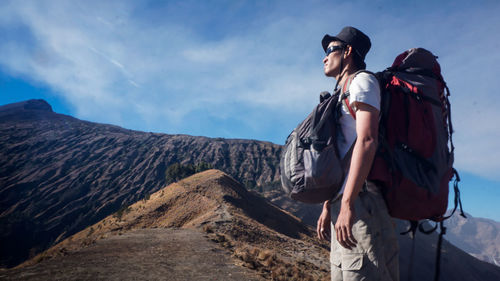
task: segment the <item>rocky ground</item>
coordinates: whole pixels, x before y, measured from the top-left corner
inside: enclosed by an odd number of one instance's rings
[[[235,264],[238,260],[223,248],[199,231],[189,229],[167,228],[158,228],[156,229],[140,229],[96,241],[93,245],[79,250],[68,252],[64,255],[24,268],[0,273],[0,280],[154,280],[170,280],[174,281],[195,280],[264,280],[258,273],[249,269]]]

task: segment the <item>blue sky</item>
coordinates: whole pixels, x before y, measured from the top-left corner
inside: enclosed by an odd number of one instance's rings
[[[323,51],[319,42],[325,33],[335,34],[345,25],[357,26],[371,37],[373,46],[367,57],[368,70],[379,71],[390,65],[397,54],[411,47],[425,47],[438,56],[451,93],[456,151],[455,165],[462,175],[461,189],[465,209],[474,216],[500,219],[500,151],[497,144],[500,137],[500,96],[494,84],[500,62],[500,1],[494,1],[266,1],[28,1],[4,1],[0,6],[0,105],[32,98],[43,98],[51,104],[55,111],[91,121],[118,125],[130,129],[174,134],[178,133],[214,137],[256,139],[282,144],[289,133],[313,108],[321,91],[333,89],[334,80],[326,78],[322,71]]]

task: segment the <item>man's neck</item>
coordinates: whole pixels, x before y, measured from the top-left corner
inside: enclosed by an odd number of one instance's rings
[[[337,79],[341,79],[339,83],[339,85],[344,85],[348,78],[358,70],[356,69],[349,64],[345,66],[343,72],[336,77],[337,81],[339,80]]]

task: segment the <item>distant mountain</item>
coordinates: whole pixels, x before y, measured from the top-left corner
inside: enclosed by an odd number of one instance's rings
[[[279,179],[278,163],[281,147],[273,143],[250,140],[241,140],[148,133],[124,129],[116,126],[89,122],[53,112],[51,106],[43,100],[31,100],[0,106],[0,223],[2,230],[0,234],[0,266],[13,266],[40,252],[71,235],[115,212],[122,207],[137,201],[160,189],[170,180],[166,175],[166,169],[175,163],[192,164],[206,163],[229,174],[250,188],[260,188]]]
[[[481,218],[476,218],[467,213],[467,219],[455,214],[445,223],[448,229],[446,237],[448,241],[475,257],[481,260],[500,266],[500,223],[493,220]]]
[[[50,276],[55,279],[78,280],[88,280],[92,273],[99,273],[99,278],[106,279],[112,276],[117,280],[130,280],[135,272],[130,268],[137,268],[149,276],[156,271],[163,272],[170,267],[169,280],[193,280],[192,278],[183,279],[173,273],[186,274],[174,269],[181,267],[195,277],[202,265],[191,263],[199,257],[186,257],[183,251],[189,251],[191,247],[204,243],[200,235],[194,245],[182,245],[183,238],[175,235],[180,231],[185,235],[194,235],[184,230],[189,229],[204,233],[211,241],[215,242],[232,258],[232,262],[252,270],[255,274],[246,280],[257,277],[276,280],[329,280],[329,260],[328,243],[316,240],[314,229],[306,226],[297,218],[269,203],[263,198],[246,190],[241,184],[231,177],[218,170],[208,170],[175,183],[128,207],[121,212],[109,216],[97,223],[70,237],[24,264],[20,267],[0,274],[0,278],[16,278],[22,276]],[[122,265],[120,269],[109,265],[114,263],[115,252],[122,252],[124,245],[145,245],[144,240],[155,238],[161,230],[174,237],[179,243],[167,245],[158,242],[156,248],[150,247],[157,254],[151,255],[140,249],[123,254],[120,258]],[[232,275],[219,276],[215,269],[211,269],[212,275],[195,280],[244,280]],[[208,250],[203,264],[208,263],[213,255]],[[108,258],[99,263],[93,262],[103,256]],[[144,272],[143,267],[150,267],[152,272]],[[93,249],[99,249],[101,255],[96,255]],[[151,264],[158,264],[159,268],[151,267]],[[225,272],[221,263],[219,271]],[[123,236],[118,241],[115,236]],[[139,279],[147,279],[143,276]]]

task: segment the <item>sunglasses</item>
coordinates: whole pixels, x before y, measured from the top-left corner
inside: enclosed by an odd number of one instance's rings
[[[342,50],[343,48],[343,46],[337,45],[333,45],[335,46],[331,46],[327,48],[325,54],[326,52],[326,56],[327,56],[332,53],[338,50]]]

